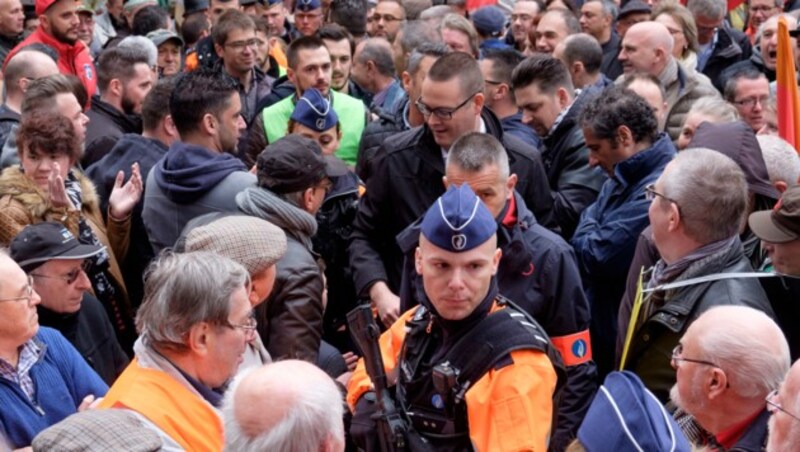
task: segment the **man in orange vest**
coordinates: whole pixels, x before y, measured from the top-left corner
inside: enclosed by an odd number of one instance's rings
[[[222,450],[224,440],[223,425],[218,409],[222,401],[222,390],[241,364],[247,343],[254,339],[256,324],[248,296],[250,289],[249,276],[245,268],[227,258],[207,251],[181,254],[166,254],[156,262],[145,283],[145,298],[136,318],[137,326],[142,335],[134,346],[135,358],[108,392],[100,407],[129,409],[146,418],[148,427],[158,432],[167,443],[174,442],[183,449],[202,452]]]

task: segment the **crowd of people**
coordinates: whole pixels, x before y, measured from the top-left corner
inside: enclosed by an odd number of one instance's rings
[[[0,450],[375,451],[379,450],[580,451],[797,451],[800,439],[800,153],[779,135],[776,77],[779,31],[786,27],[792,54],[800,63],[800,2],[698,0],[221,0],[0,0],[0,50],[3,92],[0,123]],[[370,313],[374,345],[366,349],[347,317],[362,307]]]

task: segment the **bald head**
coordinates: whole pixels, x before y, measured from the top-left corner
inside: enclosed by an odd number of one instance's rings
[[[623,71],[627,74],[635,72],[644,72],[658,77],[672,59],[672,51],[674,41],[668,29],[662,24],[656,22],[648,21],[635,24],[630,27],[623,38],[622,47],[619,55],[619,59],[623,67]]]
[[[304,361],[287,360],[266,365],[244,374],[230,388],[226,397],[224,408],[226,439],[226,450],[246,451],[251,450],[316,450],[333,451],[344,450],[342,418],[343,410],[342,396],[332,379],[317,367]]]
[[[7,91],[9,95],[16,94],[22,95],[27,90],[27,86],[30,81],[59,73],[56,62],[49,56],[37,50],[29,49],[20,51],[11,58],[7,64],[4,76]]]

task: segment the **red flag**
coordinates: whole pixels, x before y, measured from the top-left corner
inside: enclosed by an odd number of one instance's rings
[[[777,108],[779,136],[791,144],[797,149],[800,149],[800,95],[798,91],[797,76],[794,58],[787,23],[785,17],[780,17],[778,21],[778,43],[776,76],[777,80]]]

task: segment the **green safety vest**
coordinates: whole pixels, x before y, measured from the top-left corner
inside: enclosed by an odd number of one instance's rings
[[[335,155],[351,166],[355,166],[362,132],[366,124],[366,110],[362,101],[345,94],[330,90],[333,96],[333,107],[338,117],[342,136],[338,149]],[[295,96],[290,96],[263,110],[262,117],[267,142],[272,143],[286,135],[288,131],[288,123],[295,106]]]

